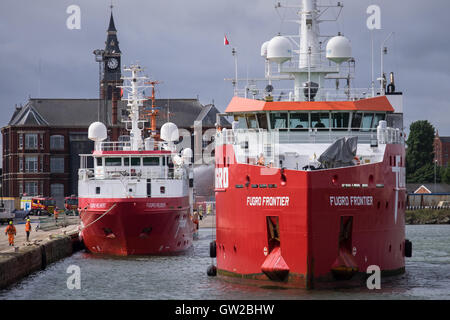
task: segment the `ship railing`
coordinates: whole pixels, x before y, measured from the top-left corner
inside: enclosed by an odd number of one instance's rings
[[[125,141],[108,141],[104,142],[96,142],[95,145],[95,151],[132,151],[132,147],[131,142]],[[165,150],[167,145],[167,142],[154,141],[153,140],[151,141],[145,141],[144,148],[145,146],[145,150]]]
[[[112,142],[107,141],[105,142],[96,142],[95,145],[95,151],[130,151],[131,149],[131,142],[116,141]]]
[[[332,143],[341,138],[358,137],[358,143],[363,144],[369,144],[373,146],[380,144],[405,144],[405,135],[402,130],[394,128],[385,128],[381,133],[376,129],[367,129],[363,132],[360,128],[347,131],[333,131],[328,129],[321,131],[316,128],[312,129],[311,128],[304,131],[289,131],[286,129],[276,129],[269,131],[261,129],[225,129],[217,133],[215,141],[217,146],[226,144],[239,145],[246,145],[262,143],[273,145],[277,144],[322,143]]]
[[[182,180],[187,178],[187,173],[185,168],[180,167],[176,168],[168,168],[164,170],[158,171],[157,170],[151,171],[142,170],[137,168],[135,169],[132,168],[122,169],[96,170],[95,168],[80,168],[78,172],[80,180],[112,180],[135,179],[147,179],[170,180]]]
[[[371,88],[342,88],[337,90],[334,88],[321,88],[312,101],[356,101],[373,97]],[[239,97],[258,100],[275,101],[294,101],[295,95],[293,88],[278,88],[273,90],[270,94],[266,92],[264,88],[258,88],[253,85],[247,85],[245,88],[236,90],[236,95]],[[300,93],[301,97],[305,97],[303,90],[303,88]]]

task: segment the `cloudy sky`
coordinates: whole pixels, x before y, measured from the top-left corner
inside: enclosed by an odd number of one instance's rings
[[[239,74],[243,77],[263,77],[265,64],[260,56],[260,45],[280,32],[291,34],[296,32],[296,25],[282,20],[274,9],[275,0],[153,0],[113,0],[115,21],[124,64],[138,62],[147,68],[147,73],[154,79],[162,81],[158,93],[160,98],[194,98],[198,96],[204,105],[214,101],[219,110],[224,110],[233,93],[231,83],[223,81],[234,75],[234,61],[231,55],[231,46],[223,46],[224,33],[238,50]],[[110,0],[0,0],[0,68],[1,126],[7,125],[16,104],[25,103],[29,97],[56,98],[94,98],[98,96],[98,67],[91,51],[104,47],[110,11]],[[380,69],[379,49],[382,41],[394,30],[395,35],[388,43],[389,53],[386,57],[385,71],[395,71],[397,88],[405,93],[405,126],[416,120],[428,119],[439,131],[441,135],[450,135],[450,37],[449,0],[420,1],[416,0],[346,0],[341,22],[324,25],[324,34],[335,34],[341,30],[352,42],[354,55],[357,62],[357,79],[354,87],[370,87],[371,53],[370,33],[366,26],[366,8],[374,3],[381,7],[382,30],[374,32],[376,48],[375,71]],[[67,7],[75,4],[81,8],[81,30],[70,30],[66,27]],[[288,0],[283,3],[294,4],[300,1]]]

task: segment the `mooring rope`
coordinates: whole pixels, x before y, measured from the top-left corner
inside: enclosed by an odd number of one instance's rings
[[[88,227],[99,220],[112,210],[117,204],[118,203],[114,203],[114,205],[110,207],[107,211],[98,218],[87,225],[81,228],[81,230],[82,230]]]

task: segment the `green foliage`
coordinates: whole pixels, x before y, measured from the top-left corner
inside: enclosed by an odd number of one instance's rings
[[[411,180],[416,175],[422,175],[428,178],[430,169],[429,164],[433,165],[434,150],[433,145],[435,130],[433,126],[426,120],[420,120],[422,121],[417,121],[411,124],[409,136],[407,140],[406,164],[407,180]],[[423,172],[417,173],[417,171],[423,167]],[[434,166],[432,172],[434,182]]]
[[[433,163],[428,163],[414,172],[410,174],[407,175],[407,183],[430,183],[434,182],[435,172],[435,168]],[[442,171],[440,167],[436,167],[436,182],[439,183],[441,182],[441,171]]]
[[[422,225],[425,224],[450,224],[450,209],[432,210],[434,209],[421,209],[423,210],[409,211],[405,211],[405,223],[413,225],[416,224]]]
[[[441,180],[443,183],[450,184],[450,166],[449,166],[445,168],[441,168]]]

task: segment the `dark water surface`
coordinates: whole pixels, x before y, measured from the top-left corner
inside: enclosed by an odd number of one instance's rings
[[[362,288],[335,289],[331,290],[271,289],[239,284],[230,283],[214,277],[207,277],[206,270],[211,263],[209,255],[209,242],[214,238],[213,229],[201,229],[199,240],[194,241],[194,250],[187,255],[167,257],[145,257],[117,258],[96,256],[83,252],[79,252],[68,258],[49,266],[46,270],[35,273],[14,286],[0,292],[0,299],[54,299],[58,300],[89,299],[190,299],[198,300],[213,299],[377,299],[450,299],[450,225],[431,225],[427,226],[407,226],[406,235],[413,243],[413,257],[406,260],[406,273],[400,276],[383,280],[381,290],[370,290]],[[66,269],[71,265],[79,266],[81,273],[81,289],[68,290],[67,285],[68,274]]]

